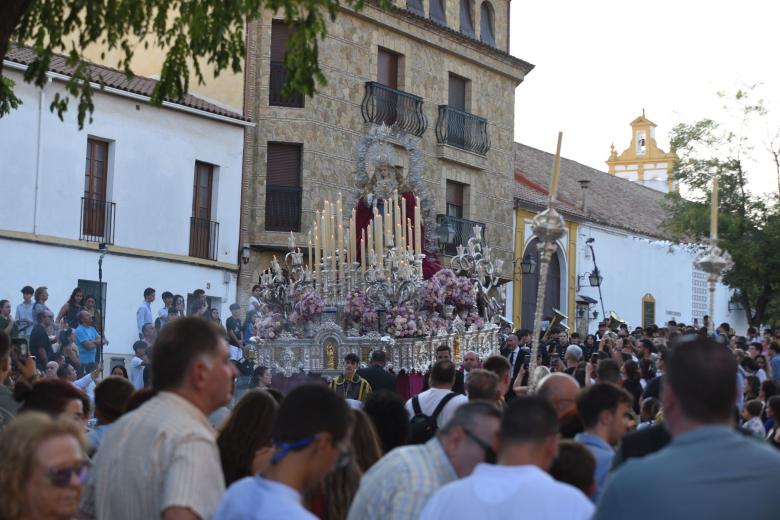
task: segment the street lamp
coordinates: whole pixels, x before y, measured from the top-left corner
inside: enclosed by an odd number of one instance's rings
[[[101,340],[97,355],[97,363],[100,364],[103,359],[103,351],[105,340],[104,331],[106,320],[106,306],[103,295],[103,285],[102,281],[103,273],[102,267],[104,258],[108,251],[108,244],[104,242],[100,242],[97,249],[101,252],[98,261],[98,280],[99,278],[98,290],[100,294],[100,307],[101,318],[99,321],[100,330],[99,331]]]
[[[603,281],[603,277],[601,276],[598,268],[596,262],[595,252],[593,248],[592,244],[595,240],[592,236],[586,240],[586,244],[590,250],[594,264],[594,268],[588,277],[590,285],[598,288],[599,295],[599,299],[601,304],[602,310],[602,315],[606,316],[601,288],[601,285]]]
[[[593,271],[589,274],[588,279],[591,287],[600,287],[603,280],[603,278],[600,273],[596,266]]]
[[[245,242],[242,247],[241,253],[241,257],[242,263],[246,265],[249,262],[250,258],[250,247],[249,243]]]
[[[537,264],[535,260],[531,256],[528,252],[523,258],[522,262],[519,262],[520,270],[521,274],[526,275],[534,274],[536,269]]]

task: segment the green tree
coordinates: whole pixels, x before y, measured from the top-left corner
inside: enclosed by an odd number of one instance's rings
[[[88,80],[100,81],[91,77],[82,52],[88,45],[96,44],[106,51],[119,49],[122,57],[117,66],[132,77],[130,63],[138,45],[161,47],[166,54],[151,101],[158,104],[167,99],[180,99],[188,90],[191,67],[199,83],[206,82],[200,66],[203,61],[212,65],[216,75],[227,69],[240,73],[245,55],[245,27],[266,9],[281,13],[287,23],[297,27],[289,42],[285,63],[289,71],[286,93],[299,92],[310,96],[318,85],[325,85],[326,79],[318,65],[318,43],[327,33],[327,18],[334,20],[341,4],[340,0],[1,0],[0,5],[0,118],[21,103],[13,92],[13,82],[2,75],[2,63],[12,43],[30,45],[38,55],[25,73],[24,80],[40,87],[46,83],[46,75],[53,53],[62,52],[75,70],[66,85],[68,94],[78,100],[78,119],[80,127],[93,110],[93,91]],[[68,97],[56,95],[50,108],[60,116],[68,109]],[[365,0],[346,0],[343,4],[356,10],[363,9]],[[382,7],[388,7],[388,0],[379,0]]]
[[[754,326],[777,321],[780,316],[780,201],[775,191],[760,196],[750,192],[747,186],[747,169],[755,147],[751,140],[748,130],[767,114],[761,101],[752,101],[753,87],[738,91],[731,97],[719,94],[726,102],[722,119],[734,122],[727,125],[708,118],[691,124],[681,123],[672,128],[671,143],[679,158],[674,170],[675,177],[689,194],[685,199],[678,192],[667,195],[668,216],[665,225],[675,238],[682,241],[704,241],[709,235],[711,202],[711,184],[713,172],[719,175],[719,244],[733,256],[734,267],[724,275],[723,282],[735,290],[736,299],[744,308],[748,322]]]

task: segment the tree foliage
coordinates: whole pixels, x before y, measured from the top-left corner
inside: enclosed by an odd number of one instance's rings
[[[38,56],[26,71],[24,79],[42,88],[54,52],[64,53],[74,71],[66,86],[67,93],[78,101],[78,122],[81,127],[94,108],[89,65],[83,58],[83,49],[90,45],[99,45],[104,52],[119,50],[121,57],[117,66],[132,78],[131,60],[139,47],[157,46],[165,51],[165,57],[151,101],[158,104],[166,99],[179,100],[189,89],[190,69],[200,84],[206,81],[202,68],[203,63],[211,65],[217,75],[226,70],[241,72],[245,53],[246,26],[266,9],[280,13],[286,22],[298,28],[290,37],[285,62],[290,75],[286,93],[299,92],[310,96],[318,85],[325,85],[326,79],[318,65],[319,42],[327,33],[327,19],[335,19],[341,3],[337,0],[4,0],[0,5],[0,68],[11,43],[30,45]],[[0,76],[0,117],[20,104],[7,79]],[[50,106],[61,118],[69,103],[68,96],[57,95]],[[363,9],[364,0],[346,0],[344,4],[356,10]],[[381,0],[380,4],[387,8],[389,0]]]
[[[744,308],[748,322],[755,326],[780,320],[780,239],[780,193],[771,192],[761,196],[751,193],[747,185],[747,166],[756,147],[751,141],[748,131],[755,122],[767,114],[761,101],[754,102],[752,98],[753,88],[738,91],[732,96],[720,95],[726,102],[722,119],[728,123],[707,119],[691,123],[681,123],[672,128],[671,143],[679,158],[674,170],[675,178],[690,192],[687,199],[675,192],[667,195],[668,215],[665,226],[677,239],[702,241],[709,237],[712,175],[717,173],[719,180],[719,244],[732,255],[734,266],[723,278],[724,283],[735,290],[735,298]]]

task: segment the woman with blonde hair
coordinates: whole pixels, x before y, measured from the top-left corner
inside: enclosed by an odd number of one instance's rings
[[[80,430],[73,422],[63,419],[54,419],[42,413],[29,412],[18,417],[0,435],[0,494],[0,517],[4,520],[70,520],[76,515],[83,486],[86,480],[89,463],[86,454],[86,445],[84,437]]]

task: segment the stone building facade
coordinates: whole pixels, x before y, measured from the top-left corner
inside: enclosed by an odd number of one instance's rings
[[[317,208],[343,194],[346,214],[356,192],[356,151],[374,125],[387,123],[401,133],[419,137],[418,147],[422,152],[422,177],[439,226],[443,221],[453,240],[470,236],[472,223],[484,224],[485,236],[497,256],[505,260],[503,278],[510,279],[512,264],[514,90],[534,66],[508,54],[508,0],[399,0],[388,11],[369,1],[360,13],[343,8],[335,21],[329,22],[327,38],[319,44],[320,66],[329,82],[310,98],[285,98],[280,92],[285,27],[269,11],[251,27],[247,71],[246,114],[257,124],[248,137],[242,211],[242,242],[249,260],[241,266],[238,290],[242,304],[273,255],[284,254],[291,229],[300,245],[305,245]],[[397,167],[410,168],[408,152],[396,140]]]

